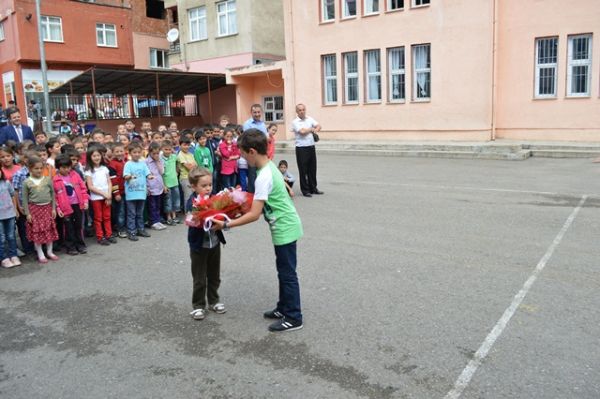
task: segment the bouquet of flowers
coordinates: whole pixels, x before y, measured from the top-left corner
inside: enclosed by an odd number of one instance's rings
[[[237,218],[249,211],[252,205],[253,195],[243,191],[239,187],[226,189],[212,196],[203,197],[199,196],[192,201],[192,210],[186,217],[185,223],[189,226],[194,227],[203,227],[206,232],[212,227],[212,219],[225,220],[229,220]]]

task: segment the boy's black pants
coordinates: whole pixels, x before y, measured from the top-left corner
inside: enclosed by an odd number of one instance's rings
[[[219,302],[218,290],[220,285],[220,245],[212,249],[204,248],[200,251],[190,250],[191,266],[193,281],[193,288],[192,303],[194,309],[206,308],[207,300],[209,305],[213,305]]]

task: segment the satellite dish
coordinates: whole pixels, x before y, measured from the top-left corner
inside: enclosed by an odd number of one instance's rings
[[[179,32],[177,28],[173,28],[169,30],[167,34],[167,38],[168,42],[172,43],[176,41],[179,37]]]

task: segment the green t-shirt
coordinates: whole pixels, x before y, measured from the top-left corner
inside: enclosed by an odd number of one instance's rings
[[[269,161],[269,163],[257,171],[257,177],[255,183],[255,189],[254,200],[264,200],[263,216],[268,223],[271,231],[273,244],[277,246],[292,243],[302,237],[303,233],[302,225],[292,200],[287,191],[282,175],[273,162]]]
[[[178,186],[178,182],[176,166],[177,157],[175,154],[171,154],[168,158],[162,157],[164,163],[164,167],[163,180],[166,187],[170,188]]]
[[[211,172],[213,172],[212,156],[209,148],[205,146],[205,147],[198,145],[194,153],[194,159],[198,165],[207,169]]]

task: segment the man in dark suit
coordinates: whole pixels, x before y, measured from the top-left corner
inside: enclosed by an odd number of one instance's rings
[[[32,129],[28,126],[21,124],[21,117],[19,109],[15,108],[10,108],[12,109],[7,110],[7,117],[9,121],[9,125],[4,127],[0,131],[0,145],[4,145],[7,141],[12,140],[19,143],[25,140],[30,140],[35,142],[35,138],[33,134]]]

